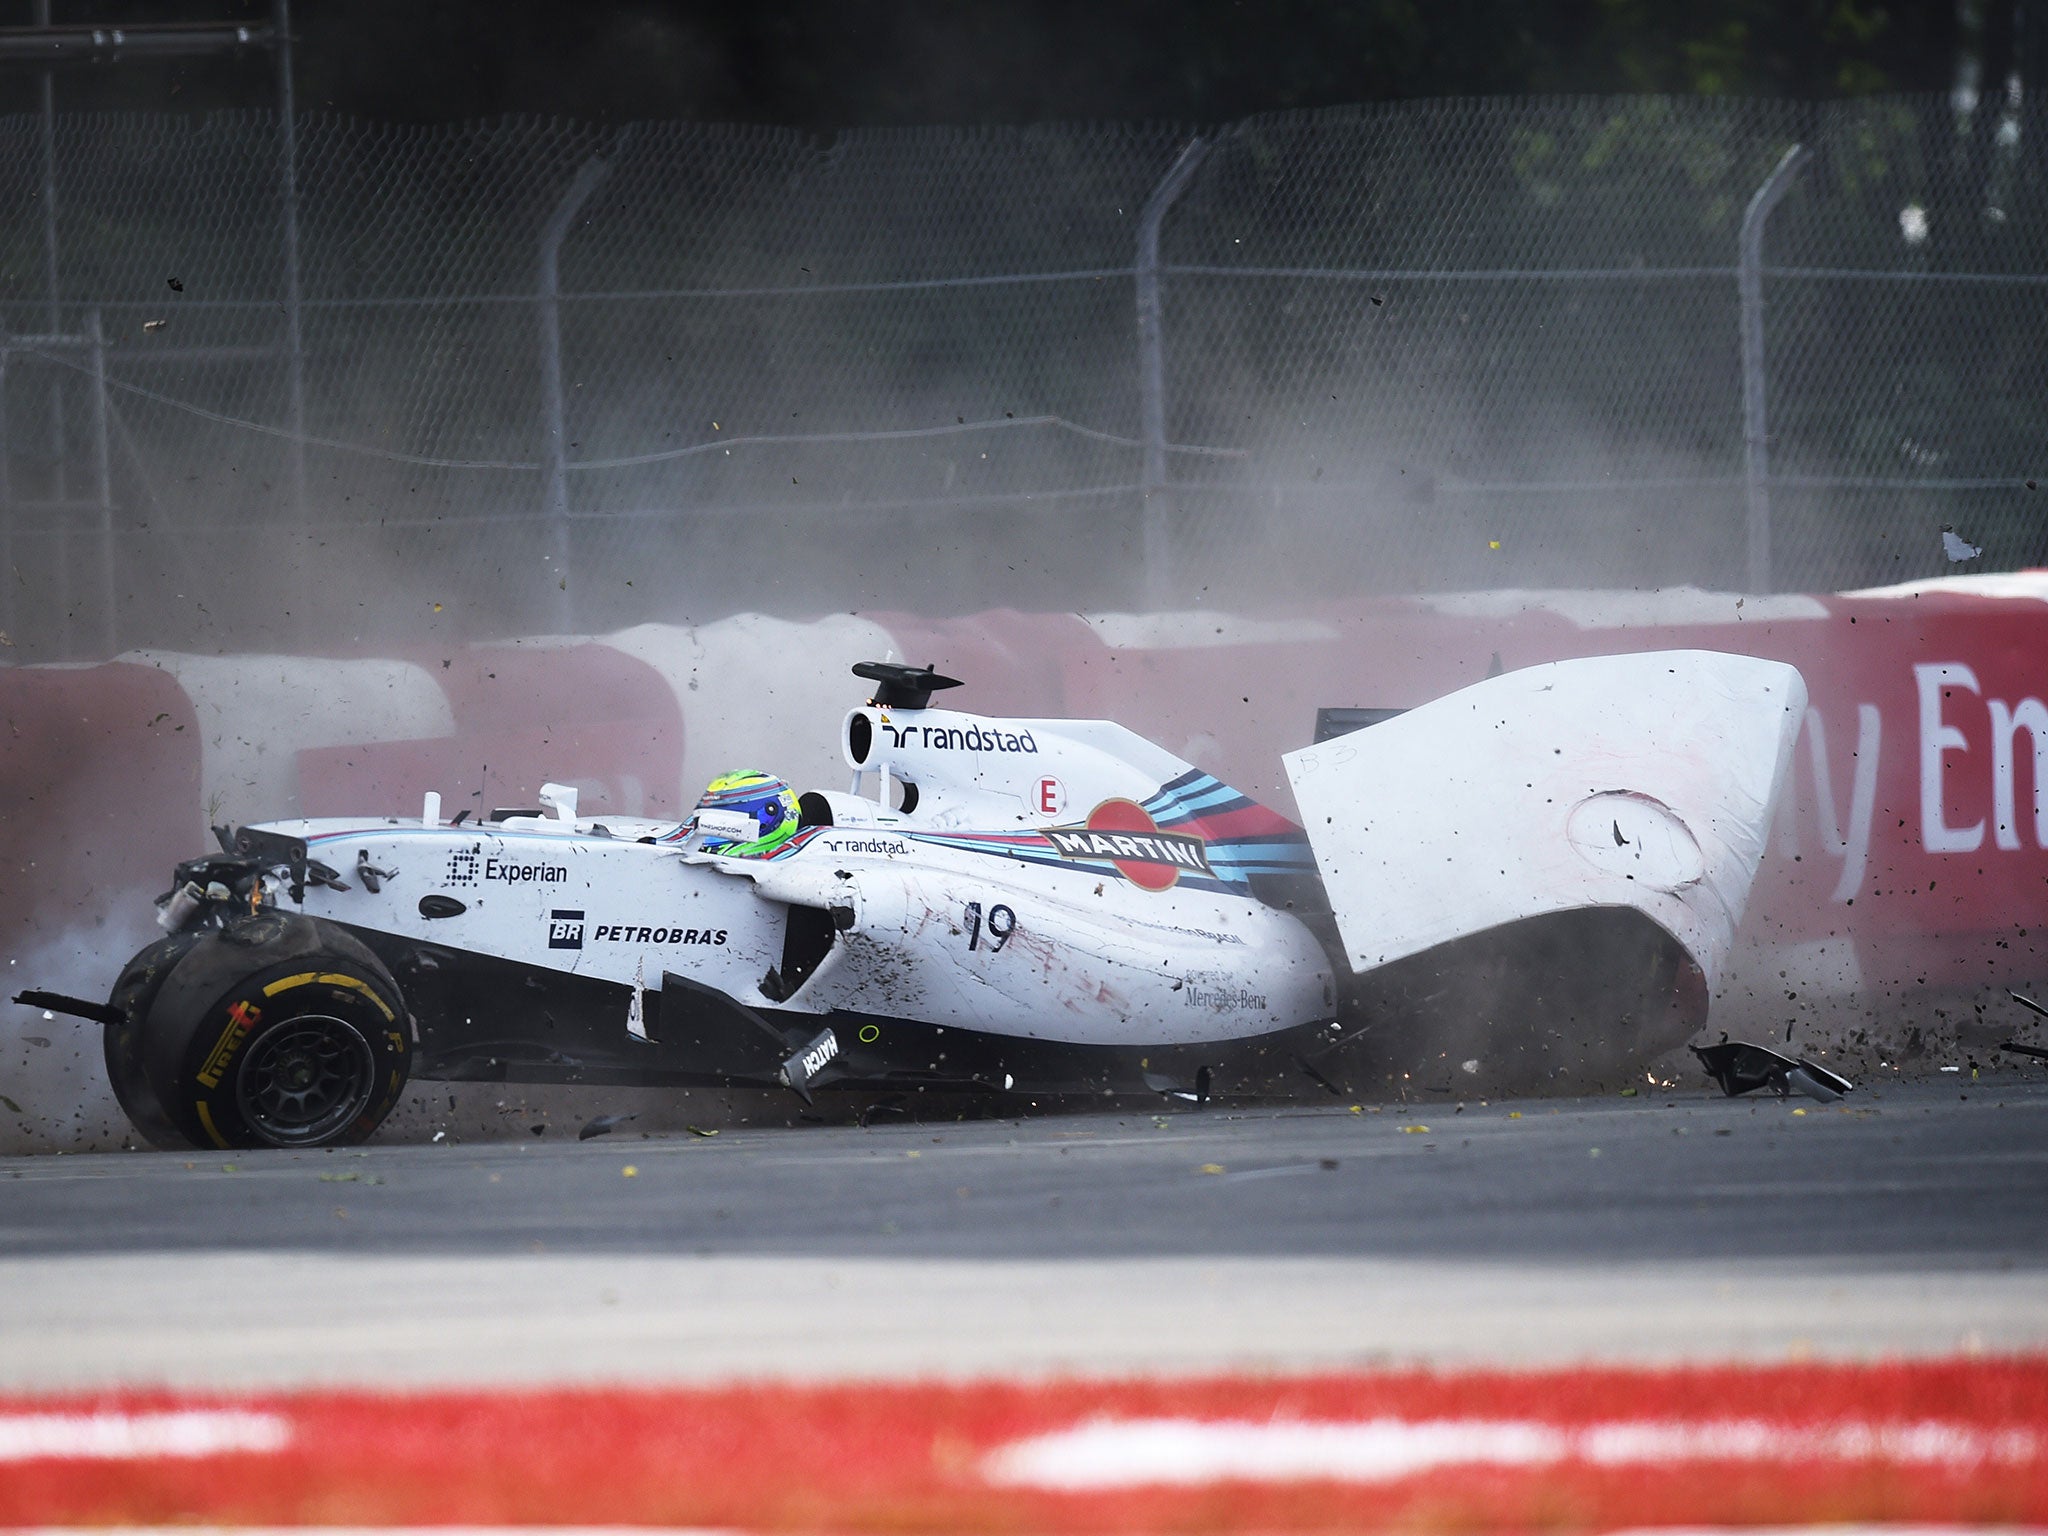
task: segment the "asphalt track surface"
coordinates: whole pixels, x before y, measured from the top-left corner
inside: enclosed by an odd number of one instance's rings
[[[0,1160],[0,1389],[36,1391],[161,1382],[189,1386],[658,1380],[1345,1368],[1371,1364],[1840,1358],[2048,1349],[2048,1074],[2032,1071],[1867,1089],[1834,1106],[1685,1089],[1632,1098],[1195,1110],[721,1132],[394,1146],[309,1153],[101,1154]]]

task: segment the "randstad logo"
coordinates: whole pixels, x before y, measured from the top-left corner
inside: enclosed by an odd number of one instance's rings
[[[881,729],[890,734],[892,747],[899,750],[910,748],[951,751],[1036,754],[1038,749],[1030,731],[1010,732],[977,726],[911,725],[898,726],[885,721],[880,723]]]

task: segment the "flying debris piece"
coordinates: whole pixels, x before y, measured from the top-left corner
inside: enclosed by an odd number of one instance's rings
[[[152,334],[164,328],[167,322],[160,319],[143,321],[142,331],[147,334]]]
[[[2015,1039],[2009,1039],[1999,1044],[1998,1049],[2008,1053],[2048,1061],[2048,1048],[2023,1043]],[[2048,1017],[2048,1008],[2037,1002],[2016,992],[2008,991],[2009,997],[2031,1011],[2044,1017]]]
[[[121,1009],[109,1005],[47,991],[27,990],[15,995],[13,1001],[24,1006],[45,1010],[46,1015],[61,1013],[103,1024],[120,1025],[126,1022],[127,1016]]]
[[[1943,525],[1941,532],[1945,554],[1951,562],[1961,562],[1975,559],[1983,553],[1981,547],[1970,544],[1958,536],[1950,525]]]
[[[167,277],[167,285],[171,291],[182,293],[185,288],[184,283],[176,276]]]
[[[1717,1045],[1690,1047],[1708,1073],[1730,1097],[1769,1087],[1782,1099],[1793,1090],[1825,1104],[1835,1102],[1854,1089],[1850,1081],[1804,1058],[1790,1058],[1762,1046],[1724,1039]]]
[[[582,1126],[578,1134],[578,1140],[583,1141],[609,1134],[618,1126],[638,1117],[632,1114],[604,1114],[595,1117]]]
[[[1162,1096],[1204,1106],[1208,1101],[1213,1076],[1211,1067],[1203,1066],[1197,1069],[1192,1091],[1181,1081],[1161,1073],[1146,1071],[1142,1073],[1142,1080],[1148,1089]]]

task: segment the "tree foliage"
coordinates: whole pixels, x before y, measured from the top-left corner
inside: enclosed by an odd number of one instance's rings
[[[304,105],[390,120],[460,120],[524,111],[588,118],[768,122],[822,129],[861,125],[1118,119],[1218,122],[1272,110],[1419,97],[1647,92],[1822,97],[1948,90],[1960,77],[1999,82],[2015,71],[2037,81],[2048,44],[2048,0],[1687,0],[1176,0],[1042,0],[1030,5],[974,5],[955,0],[767,0],[745,5],[618,0],[437,0],[296,0],[297,80]],[[274,82],[268,58],[252,54],[213,62],[126,62],[65,73],[66,105],[160,109],[271,105]],[[268,17],[268,0],[57,0],[58,21]],[[0,105],[32,109],[38,88],[31,71],[0,76]]]

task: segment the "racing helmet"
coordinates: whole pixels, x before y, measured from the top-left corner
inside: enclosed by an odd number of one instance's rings
[[[699,801],[690,823],[704,834],[699,845],[704,851],[739,857],[757,857],[771,854],[797,832],[800,824],[798,797],[783,780],[758,770],[739,770],[712,779]],[[751,818],[756,835],[746,838],[736,816]],[[715,812],[709,827],[704,826],[706,811]]]

